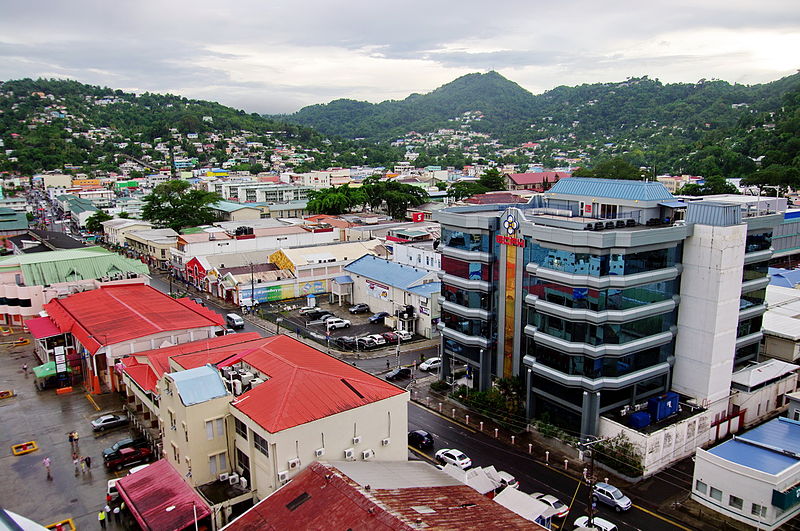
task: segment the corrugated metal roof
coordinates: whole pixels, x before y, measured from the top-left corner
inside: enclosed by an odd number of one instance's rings
[[[354,282],[352,278],[348,275],[342,275],[333,278],[333,282],[337,284],[343,285],[346,284],[351,284]]]
[[[628,180],[571,177],[559,180],[546,194],[547,196],[554,195],[562,195],[585,196],[626,200],[653,201],[663,201],[676,199],[662,183]]]
[[[189,406],[201,403],[224,396],[228,394],[219,372],[211,366],[204,366],[172,373],[169,376],[175,383],[183,405]]]
[[[350,273],[355,274],[395,287],[406,289],[412,284],[431,274],[431,271],[406,265],[400,264],[370,255],[366,255],[345,266],[344,270]]]
[[[162,530],[176,530],[189,528],[195,521],[195,510],[197,519],[201,519],[211,514],[211,510],[207,504],[172,466],[167,459],[160,459],[137,473],[120,478],[116,483],[117,488],[126,505],[143,529]],[[175,508],[168,511],[169,506]]]
[[[747,387],[753,387],[781,377],[796,371],[800,368],[796,365],[775,359],[770,359],[763,362],[752,365],[735,372],[732,375],[732,382]]]
[[[280,335],[262,339],[254,344],[252,350],[242,358],[244,362],[268,376],[268,380],[235,399],[231,404],[270,433],[274,433],[361,406],[406,393],[403,390],[387,382],[285,335]]]
[[[59,335],[62,333],[49,317],[40,317],[26,320],[24,323],[34,338],[40,339]]]
[[[800,423],[784,418],[776,418],[733,439],[708,450],[709,453],[737,464],[767,473],[775,475],[800,462]]]
[[[64,282],[80,280],[97,279],[130,272],[149,276],[149,270],[147,266],[139,261],[123,257],[99,247],[84,248],[53,251],[22,255],[14,255],[0,260],[0,268],[19,266],[23,273],[25,284],[29,286],[40,285],[49,285]]]

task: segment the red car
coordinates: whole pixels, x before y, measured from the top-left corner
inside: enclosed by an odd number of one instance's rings
[[[151,448],[123,448],[118,451],[118,454],[115,458],[105,461],[106,468],[110,470],[122,470],[124,467],[139,463],[150,462],[153,458],[153,454]]]
[[[387,332],[382,334],[383,338],[388,342],[386,343],[397,343],[399,339],[397,334],[393,332]]]

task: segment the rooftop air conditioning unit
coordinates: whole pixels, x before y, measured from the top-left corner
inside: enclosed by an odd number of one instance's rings
[[[354,452],[355,452],[354,448],[350,448],[345,450],[344,451],[344,455],[346,460],[352,460],[354,457]]]
[[[229,475],[228,473],[223,473],[218,476],[218,480],[221,482],[225,482],[228,481]]]
[[[230,485],[234,485],[238,483],[240,478],[238,474],[230,474],[228,478],[228,481]]]
[[[282,484],[287,482],[288,480],[288,471],[280,471],[278,474],[278,481],[282,483]]]
[[[264,382],[265,380],[261,378],[253,378],[250,383],[251,385],[251,387],[255,387],[260,384]]]
[[[319,448],[314,451],[314,453],[316,457],[320,457],[324,455],[325,453],[325,449],[323,448]]]
[[[353,444],[358,444],[361,442],[362,438],[361,436],[354,436],[352,440],[353,440]]]
[[[381,440],[381,445],[384,446],[388,446],[390,443],[390,438],[385,438]]]
[[[254,375],[250,372],[244,372],[246,373],[241,373],[241,379],[242,385],[246,385],[250,384],[254,377]]]
[[[293,458],[295,459],[291,459],[288,461],[288,465],[290,470],[297,469],[300,465],[300,459],[298,458]]]
[[[362,458],[365,460],[372,458],[375,454],[374,450],[370,449],[362,451]]]
[[[242,477],[239,482],[241,488],[246,490],[248,486],[248,482],[246,478]]]
[[[238,396],[242,394],[243,388],[242,381],[240,380],[234,380],[232,381],[233,385],[234,395]]]

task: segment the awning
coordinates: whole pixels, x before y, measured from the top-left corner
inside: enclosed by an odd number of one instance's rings
[[[684,202],[679,200],[674,200],[672,201],[666,201],[658,203],[661,207],[662,206],[675,209],[676,208],[686,208],[688,204]]]
[[[45,378],[57,375],[56,374],[56,370],[55,361],[51,361],[41,365],[33,368],[33,373],[36,378]],[[68,366],[67,368],[67,372],[72,372]]]
[[[40,317],[27,320],[24,323],[34,338],[39,339],[61,335],[62,333],[55,324],[49,317]]]
[[[333,282],[337,284],[353,284],[354,282],[350,276],[348,275],[341,275],[343,276],[338,276],[333,278]]]

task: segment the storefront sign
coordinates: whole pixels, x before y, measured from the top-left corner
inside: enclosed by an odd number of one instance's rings
[[[518,247],[524,247],[525,243],[524,239],[507,236],[500,235],[496,235],[496,242],[502,244],[506,245],[510,245]]]

